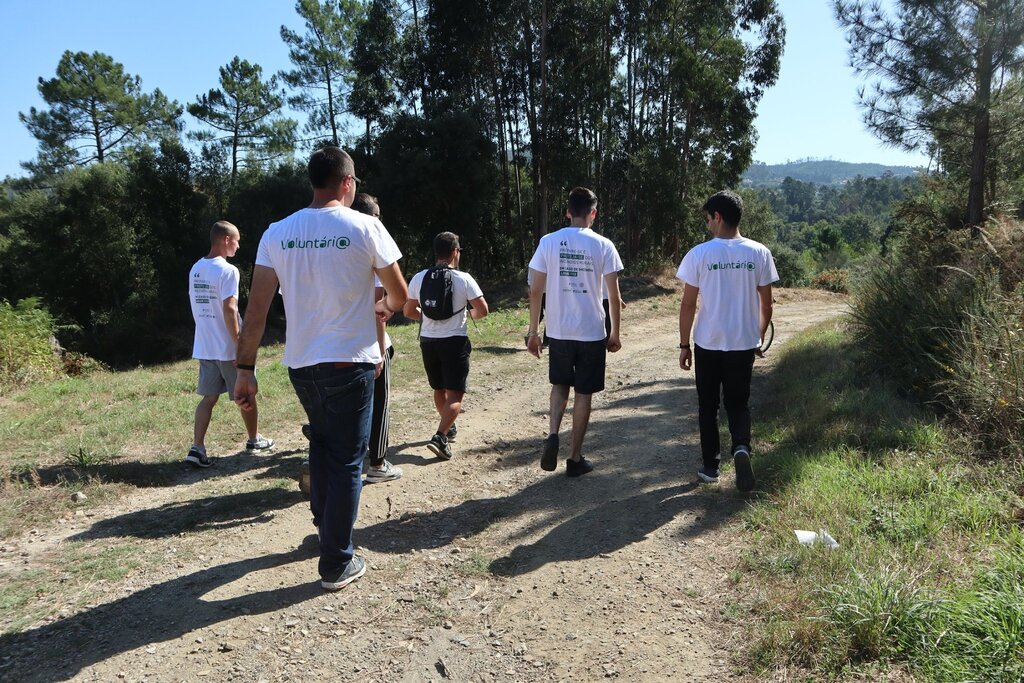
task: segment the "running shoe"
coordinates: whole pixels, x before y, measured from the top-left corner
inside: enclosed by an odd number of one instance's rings
[[[703,482],[710,483],[716,483],[719,481],[720,473],[719,469],[715,469],[705,466],[703,466],[697,470],[697,475]]]
[[[206,452],[195,446],[193,446],[188,453],[185,459],[186,462],[196,467],[203,468],[207,468],[213,465],[212,459],[208,457]]]
[[[751,458],[748,446],[741,445],[736,447],[733,454],[735,470],[736,470],[736,485],[739,490],[743,492],[749,492],[753,490],[756,483],[751,463]]]
[[[447,439],[443,434],[436,433],[427,444],[428,449],[440,458],[444,460],[450,460],[453,455]]]
[[[557,458],[559,450],[559,438],[558,434],[550,434],[545,441],[545,445],[541,460],[541,468],[545,471],[554,471],[557,466]]]
[[[366,477],[366,481],[370,483],[377,483],[395,480],[401,478],[403,473],[401,468],[394,465],[385,459],[380,466],[376,466],[370,465],[367,470]]]
[[[344,569],[336,573],[322,577],[321,583],[321,587],[328,591],[336,591],[340,590],[365,574],[366,570],[366,563],[363,557],[354,554],[351,560]]]
[[[594,469],[594,465],[590,461],[585,458],[582,458],[578,461],[570,459],[566,461],[566,473],[568,477],[578,477],[590,472]]]
[[[259,434],[258,433],[256,438],[247,440],[246,445],[246,449],[249,451],[257,451],[270,449],[274,445],[275,441],[272,439],[267,438]]]

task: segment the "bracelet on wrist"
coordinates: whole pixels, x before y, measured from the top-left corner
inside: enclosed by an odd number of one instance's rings
[[[255,364],[248,364],[236,363],[236,368],[240,370],[255,371]]]
[[[529,332],[526,334],[527,338],[532,337],[538,337],[541,335],[537,332]]]
[[[691,347],[689,343],[680,343],[678,347],[681,350],[690,350]]]

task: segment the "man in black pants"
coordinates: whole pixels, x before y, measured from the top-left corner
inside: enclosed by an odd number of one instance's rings
[[[679,314],[680,348],[679,366],[686,371],[695,363],[695,380],[699,404],[699,426],[703,462],[697,474],[703,482],[719,481],[720,448],[718,426],[719,402],[723,393],[732,441],[731,451],[736,469],[736,485],[742,491],[750,491],[756,486],[751,461],[751,419],[748,404],[754,356],[763,357],[760,344],[772,316],[772,283],[779,279],[771,252],[764,245],[741,236],[738,228],[742,213],[742,199],[732,191],[722,191],[710,197],[703,207],[712,239],[693,248],[682,260],[676,276],[685,283]],[[698,294],[702,303],[693,336],[694,346],[691,352],[690,335],[696,313]]]

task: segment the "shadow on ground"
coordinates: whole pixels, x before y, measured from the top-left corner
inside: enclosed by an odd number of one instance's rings
[[[494,559],[489,568],[494,575],[515,576],[530,573],[549,563],[585,559],[619,551],[670,524],[678,523],[672,534],[683,540],[716,531],[743,508],[748,497],[727,486],[700,486],[695,474],[699,461],[699,449],[694,445],[683,446],[685,433],[696,430],[695,397],[690,379],[682,377],[672,381],[635,382],[612,388],[596,401],[583,453],[596,465],[595,471],[580,478],[565,477],[564,461],[569,451],[570,414],[563,420],[562,443],[558,470],[506,496],[472,498],[449,508],[421,513],[411,512],[356,531],[357,544],[379,552],[402,554],[416,549],[440,548],[500,524],[513,548],[506,556]],[[543,435],[512,440],[497,438],[486,446],[455,450],[455,458],[442,466],[462,468],[488,468],[498,474],[505,469],[538,465]]]
[[[317,556],[316,536],[309,536],[297,550],[227,563],[155,585],[120,599],[90,609],[65,619],[17,634],[0,636],[0,651],[5,655],[0,667],[0,680],[24,683],[68,680],[87,667],[117,655],[148,644],[170,641],[190,632],[245,614],[260,614],[294,606],[322,594],[318,582],[312,582],[255,592],[223,600],[209,599],[202,597],[221,587],[252,574]]]
[[[274,451],[270,453],[252,453],[242,450],[229,455],[213,457],[214,467],[200,469],[184,462],[183,458],[170,461],[146,461],[131,459],[116,459],[83,466],[60,464],[24,470],[11,475],[18,483],[48,486],[58,485],[62,483],[91,480],[106,483],[119,483],[141,488],[170,486],[202,479],[234,474],[247,469],[264,468],[277,474],[261,473],[260,478],[276,476],[295,478],[298,474],[298,469],[301,458],[292,457],[305,452],[298,449]]]

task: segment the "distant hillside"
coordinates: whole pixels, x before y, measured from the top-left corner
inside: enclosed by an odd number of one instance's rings
[[[871,163],[854,163],[832,160],[802,160],[783,164],[768,165],[757,161],[743,174],[743,185],[756,187],[778,185],[787,177],[806,182],[828,185],[836,185],[841,184],[859,175],[863,177],[877,177],[888,174],[898,177],[914,176],[920,170],[907,166],[889,166]]]

